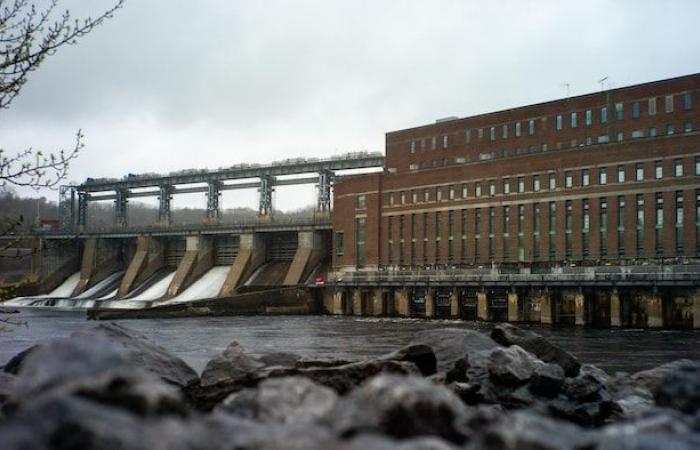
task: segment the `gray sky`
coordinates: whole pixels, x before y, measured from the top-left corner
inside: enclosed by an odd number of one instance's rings
[[[289,0],[225,1],[129,0],[123,10],[77,45],[60,51],[36,71],[9,111],[0,112],[0,142],[8,152],[30,146],[54,149],[70,146],[76,129],[84,129],[87,147],[72,169],[71,180],[81,181],[88,177],[121,177],[127,173],[162,172],[186,168],[214,168],[242,162],[265,162],[297,156],[321,157],[356,150],[384,151],[384,132],[428,123],[445,116],[464,116],[558,98],[567,95],[562,83],[570,83],[572,96],[598,90],[597,80],[607,75],[614,87],[700,72],[700,39],[696,39],[700,4],[697,0],[539,1],[376,0],[372,1]],[[313,188],[284,188],[277,193],[276,206],[286,210],[313,202]],[[255,206],[255,193],[225,194],[223,207]],[[176,205],[204,205],[204,195],[174,201]],[[84,1],[64,1],[77,13],[86,9]],[[94,0],[89,7],[93,14],[111,2]]]

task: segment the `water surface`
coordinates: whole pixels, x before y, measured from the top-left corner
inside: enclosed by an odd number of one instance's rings
[[[199,372],[213,356],[224,349],[231,341],[236,340],[248,351],[259,354],[277,351],[287,351],[310,357],[331,357],[355,359],[379,355],[393,350],[409,342],[418,330],[456,327],[488,331],[494,324],[457,321],[428,321],[416,319],[380,319],[321,316],[238,316],[165,319],[121,320],[117,322],[142,334],[183,359]],[[700,331],[604,329],[573,327],[562,328],[532,325],[532,329],[573,353],[583,362],[595,364],[611,373],[618,371],[632,372],[649,368],[680,358],[700,359]],[[28,325],[17,327],[10,332],[0,334],[0,365],[4,364],[15,354],[37,342],[67,335],[74,331],[95,326],[98,322],[86,320],[83,312],[46,309],[25,309],[12,317],[27,321]]]

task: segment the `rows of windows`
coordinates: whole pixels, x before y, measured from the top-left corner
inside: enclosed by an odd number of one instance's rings
[[[460,199],[468,199],[471,191],[476,198],[482,197],[485,193],[490,196],[496,196],[499,182],[495,179],[470,183],[462,183],[459,188],[455,185],[440,186],[432,188],[413,189],[408,196],[407,191],[393,192],[387,193],[387,204],[391,206],[413,204],[435,201],[440,202],[444,200],[443,193],[446,189],[448,201],[458,199],[458,193],[462,193]],[[504,177],[500,180],[501,193],[507,195],[513,192],[522,193],[543,191],[545,188],[552,191],[557,189],[557,175],[554,171],[544,174],[538,174],[526,176]],[[608,167],[598,167],[596,180],[592,179],[591,169],[569,170],[564,170],[564,189],[574,188],[576,176],[579,180],[576,184],[582,187],[587,187],[595,184],[603,186],[609,184]],[[630,165],[618,164],[612,170],[616,171],[616,183],[625,183],[628,179]],[[648,176],[645,172],[645,163],[634,163],[632,180],[639,182],[644,181]],[[683,177],[685,173],[684,160],[676,157],[672,162],[672,177]],[[653,179],[660,180],[664,178],[664,161],[658,160],[653,162]],[[694,174],[700,177],[700,157],[695,157],[694,164]]]
[[[591,258],[594,253],[590,237],[593,232],[598,233],[597,255],[601,258],[651,258],[655,257],[700,255],[700,189],[695,194],[695,249],[686,248],[684,228],[686,213],[685,195],[691,194],[681,191],[671,192],[673,220],[671,233],[664,234],[665,224],[664,193],[655,193],[653,205],[647,205],[643,194],[634,195],[634,209],[632,219],[627,215],[627,197],[618,195],[611,206],[608,198],[569,200],[564,201],[563,258],[570,259],[579,258],[585,260]],[[544,204],[537,203],[525,205],[476,208],[469,215],[467,209],[447,211],[447,262],[457,263],[456,241],[460,241],[459,246],[462,263],[472,260],[479,262],[484,256],[489,261],[496,259],[496,239],[501,246],[500,257],[507,263],[513,255],[516,261],[524,261],[530,258],[537,261],[556,260],[557,256],[557,217],[557,203],[552,201]],[[410,249],[407,255],[404,251],[404,215],[399,216],[399,246],[394,245],[393,217],[388,217],[389,244],[387,250],[387,259],[390,264],[412,265],[429,263],[429,242],[428,227],[429,213],[422,213],[423,239],[422,259],[418,262],[416,250],[418,214],[409,214],[411,224]],[[434,261],[442,261],[442,218],[445,212],[434,212],[434,219]],[[547,212],[547,252],[542,252],[541,230],[543,212]],[[529,207],[527,214],[532,218],[532,229],[527,241],[532,243],[530,247],[532,254],[526,256],[526,211]],[[616,234],[617,247],[614,253],[609,252],[608,235],[610,231]],[[649,253],[646,240],[647,225],[653,230],[653,251]],[[597,204],[597,231],[592,226],[592,204]],[[653,208],[654,224],[646,224],[646,208]],[[496,233],[497,208],[501,216],[502,229],[500,234]],[[618,217],[615,224],[609,223],[610,209]],[[512,239],[511,220],[515,220],[516,239]],[[574,251],[575,241],[580,245],[578,251]],[[515,242],[514,254],[509,246]],[[574,214],[575,208],[580,208],[580,214]],[[634,242],[634,249],[628,246],[629,242]],[[481,248],[486,243],[486,254]],[[512,218],[513,210],[517,215]]]
[[[507,140],[511,136],[519,139],[525,130],[528,136],[535,136],[536,122],[544,119],[527,119],[520,121],[476,129],[476,139],[480,142],[484,140],[485,130],[487,130],[489,142],[495,142],[500,135],[501,140]],[[565,122],[571,130],[579,128],[579,116],[583,117],[583,125],[590,128],[596,120],[601,124],[607,124],[610,120],[608,106],[602,106],[598,108],[569,112],[567,121],[564,114],[558,114],[554,117],[555,129],[561,132],[565,127]],[[652,97],[644,100],[636,100],[626,103],[620,102],[614,103],[615,121],[621,121],[625,119],[625,108],[627,104],[632,120],[642,118],[642,109],[650,117],[657,115],[657,109],[658,97]],[[442,135],[439,140],[436,135],[426,139],[411,140],[409,145],[410,153],[415,153],[419,150],[425,151],[429,142],[431,150],[437,150],[439,141],[441,149],[448,150],[450,143],[450,135]],[[663,96],[664,111],[669,114],[674,112],[676,97],[680,97],[683,111],[690,111],[693,107],[692,96],[691,92],[686,92],[677,96],[669,95]],[[466,144],[471,144],[473,140],[472,129],[466,129],[464,135]],[[644,130],[634,130],[632,138],[643,137]],[[605,136],[598,136],[598,143],[609,142],[609,138]],[[684,124],[684,131],[692,131],[692,125],[689,121]],[[667,125],[667,134],[673,134],[673,125]],[[649,129],[649,136],[656,136],[656,130]],[[586,138],[586,142],[592,142],[592,138]],[[646,108],[641,107],[646,102]],[[620,132],[617,139],[620,140]]]

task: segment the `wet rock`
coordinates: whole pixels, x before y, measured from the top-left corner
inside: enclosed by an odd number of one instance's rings
[[[433,350],[430,346],[422,344],[414,344],[402,348],[397,351],[383,357],[382,359],[388,360],[405,361],[415,364],[423,376],[430,376],[436,374],[437,370],[437,358]]]
[[[181,359],[169,353],[163,348],[151,342],[144,336],[123,326],[114,323],[101,324],[89,330],[73,333],[70,339],[89,340],[105,336],[132,367],[140,367],[156,375],[168,383],[186,390],[198,384],[199,378],[196,372]]]
[[[375,434],[361,434],[349,440],[339,442],[337,447],[333,448],[337,450],[455,450],[458,448],[442,439],[431,436],[398,440]]]
[[[454,328],[440,328],[442,329],[424,330],[417,333],[410,344],[423,344],[431,347],[436,356],[437,362],[437,370],[445,372],[449,371],[458,360],[462,359],[465,355],[475,352],[496,348],[500,345],[490,338],[485,334],[477,331]]]
[[[544,363],[538,360],[534,365],[533,373],[529,385],[531,390],[537,394],[549,397],[555,397],[562,389],[565,379],[563,370],[559,365]]]
[[[596,379],[589,375],[585,375],[576,378],[566,379],[564,386],[565,397],[561,397],[549,403],[549,409],[555,416],[566,419],[581,425],[588,426],[600,425],[612,415],[615,405],[609,393]]]
[[[602,450],[625,449],[655,449],[660,448],[686,450],[700,448],[700,433],[695,419],[674,410],[655,408],[650,408],[640,414],[633,419],[609,425],[601,429],[598,435],[596,448]]]
[[[409,376],[381,375],[371,379],[360,387],[352,391],[337,404],[329,419],[332,429],[344,436],[350,436],[362,432],[377,432],[401,439],[424,435],[435,435],[455,443],[465,442],[464,423],[467,418],[467,408],[454,393],[442,386],[437,386],[422,378]]]
[[[593,377],[587,375],[579,377],[567,379],[565,385],[565,394],[572,399],[578,401],[585,401],[594,399],[602,388],[602,385]]]
[[[554,345],[541,336],[531,331],[516,327],[510,324],[500,324],[491,331],[491,338],[495,341],[504,346],[518,345],[529,352],[535,355],[544,362],[557,364],[564,369],[566,377],[572,377],[578,375],[581,364],[573,355]]]
[[[593,448],[594,435],[572,424],[541,415],[531,411],[518,411],[501,417],[498,421],[492,424],[475,436],[475,444],[472,448],[482,450],[560,450]]]
[[[673,408],[687,414],[694,414],[700,410],[700,362],[690,362],[679,365],[664,377],[662,381],[655,391],[654,397],[656,404],[660,406]]]
[[[3,372],[0,372],[0,405],[5,402],[6,398],[12,393],[13,389],[13,384],[16,380],[15,376],[11,374]]]
[[[500,383],[510,386],[519,386],[528,382],[533,374],[535,358],[527,352],[518,346],[513,346],[506,348],[498,348],[493,350],[490,355],[488,368],[491,378]]]
[[[288,377],[265,380],[254,389],[248,389],[232,394],[223,401],[220,410],[239,416],[266,422],[272,422],[302,424],[308,424],[317,422],[326,417],[334,408],[338,398],[337,394],[331,389],[317,384],[306,378],[298,377]]]

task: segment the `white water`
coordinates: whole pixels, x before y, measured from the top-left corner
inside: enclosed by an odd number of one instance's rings
[[[77,285],[80,279],[80,272],[76,272],[68,278],[58,287],[46,295],[40,296],[43,297],[62,298],[66,298],[70,296]]]
[[[115,297],[118,292],[119,288],[116,288],[107,294],[99,298],[99,300],[111,299],[111,298]]]
[[[172,272],[154,284],[144,291],[137,295],[127,300],[132,301],[130,300],[138,301],[149,301],[156,300],[163,296],[166,292],[176,272]],[[109,307],[115,307],[110,305]]]
[[[208,271],[183,292],[174,298],[163,303],[166,304],[180,303],[195,300],[213,298],[217,296],[221,289],[230,269],[230,266],[217,266]]]
[[[75,297],[76,300],[88,299],[100,294],[101,292],[123,276],[124,272],[120,271],[115,273],[108,276],[103,280],[99,282],[92,287],[81,294]]]

